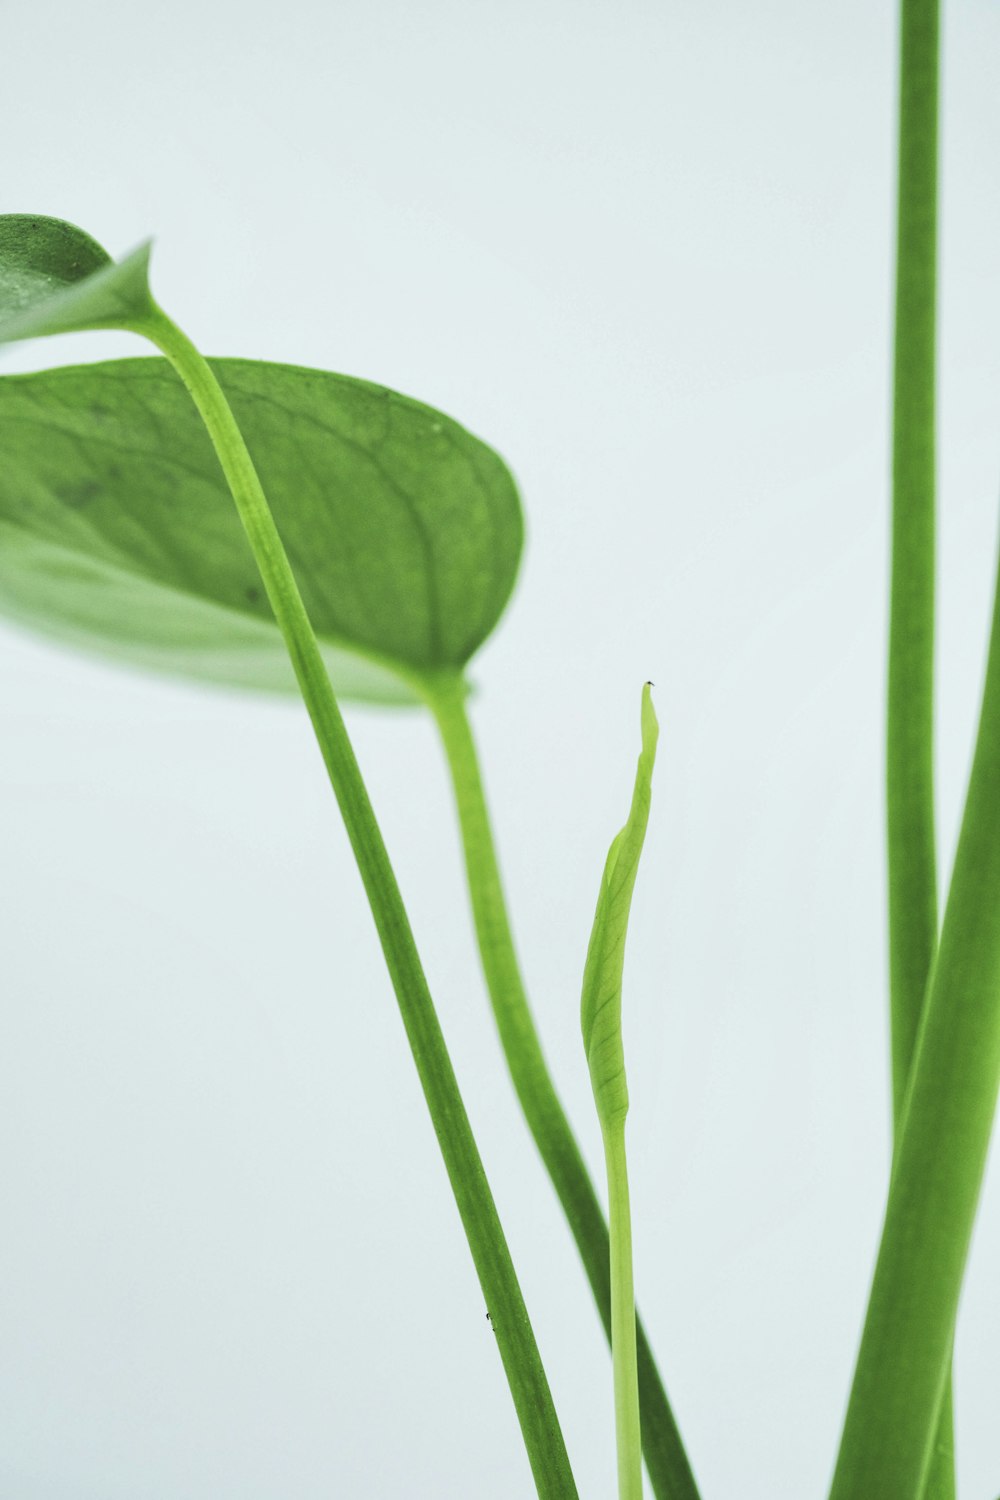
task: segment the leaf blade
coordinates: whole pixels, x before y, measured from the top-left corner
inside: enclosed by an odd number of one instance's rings
[[[22,537],[0,560],[0,612],[49,636],[171,674],[269,691],[294,690],[293,679],[217,462],[181,384],[162,360],[141,358],[0,379],[0,526]],[[438,411],[370,383],[291,366],[224,359],[213,363],[255,457],[338,690],[356,701],[414,703],[425,674],[460,671],[493,629],[514,586],[523,538],[520,502],[512,477],[495,452]]]

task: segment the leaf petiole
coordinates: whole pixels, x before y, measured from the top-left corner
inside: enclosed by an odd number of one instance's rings
[[[641,1437],[637,1360],[631,1222],[624,1121],[603,1130],[603,1136],[609,1200],[612,1346],[619,1491],[620,1500],[642,1500]]]
[[[185,334],[155,304],[153,314],[129,326],[152,341],[170,361],[191,395],[205,423],[236,504],[300,686],[359,867],[440,1147],[486,1301],[495,1311],[494,1328],[539,1496],[575,1500],[577,1493],[548,1384],[504,1236],[446,1048],[392,868],[317,643],[249,452],[211,367]]]

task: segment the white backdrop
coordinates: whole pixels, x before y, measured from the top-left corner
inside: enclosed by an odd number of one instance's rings
[[[634,911],[625,994],[637,1289],[706,1500],[822,1497],[832,1465],[879,1225],[888,1149],[881,763],[895,70],[894,7],[593,0],[175,1],[171,6],[2,0],[2,210],[66,216],[121,253],[152,232],[159,299],[207,352],[312,364],[374,379],[440,406],[500,449],[521,482],[530,530],[525,565],[510,614],[475,664],[476,718],[520,949],[552,1070],[596,1174],[603,1168],[577,1023],[579,982],[604,851],[626,810],[638,741],[639,684],[654,678],[662,733],[651,828]],[[304,715],[296,707],[157,682],[57,651],[3,626],[0,636],[3,1023],[0,1074],[0,1500],[325,1500],[338,1496],[510,1499],[532,1493],[506,1386],[354,868]],[[423,716],[351,710],[348,721],[400,879],[537,1332],[583,1497],[614,1493],[611,1368],[575,1252],[513,1101],[478,974],[442,758]],[[998,9],[982,0],[948,6],[945,41],[939,773],[943,873],[951,860],[981,681],[995,555],[1000,389]],[[999,1489],[1000,1183],[993,1173],[980,1219],[957,1346],[957,1422],[962,1496],[986,1500]],[[145,352],[127,338],[77,336],[6,352],[4,371]]]

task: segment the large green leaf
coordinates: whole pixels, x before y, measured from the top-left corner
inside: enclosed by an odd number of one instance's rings
[[[0,215],[0,343],[77,330],[127,327],[141,322],[153,308],[147,277],[150,246],[146,243],[116,264],[103,248],[84,231],[61,220],[37,215]]]
[[[291,691],[294,681],[249,548],[201,420],[181,382],[162,359],[138,359],[0,378],[0,613],[47,635],[164,672],[247,687]],[[399,703],[417,701],[422,678],[461,669],[495,625],[510,595],[521,551],[522,521],[517,491],[506,467],[494,452],[441,413],[373,384],[308,369],[221,359],[212,364],[250,448],[337,690],[348,697]]]

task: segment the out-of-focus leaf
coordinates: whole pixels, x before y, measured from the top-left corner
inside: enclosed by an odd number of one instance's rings
[[[294,680],[250,551],[201,420],[180,381],[162,359],[139,359],[0,378],[0,614],[52,637],[171,674],[266,690],[293,690]],[[516,486],[496,453],[441,413],[376,385],[314,370],[237,360],[217,360],[212,365],[244,434],[338,691],[351,698],[402,703],[419,699],[421,678],[460,670],[493,629],[512,591],[522,543],[522,518]]]

